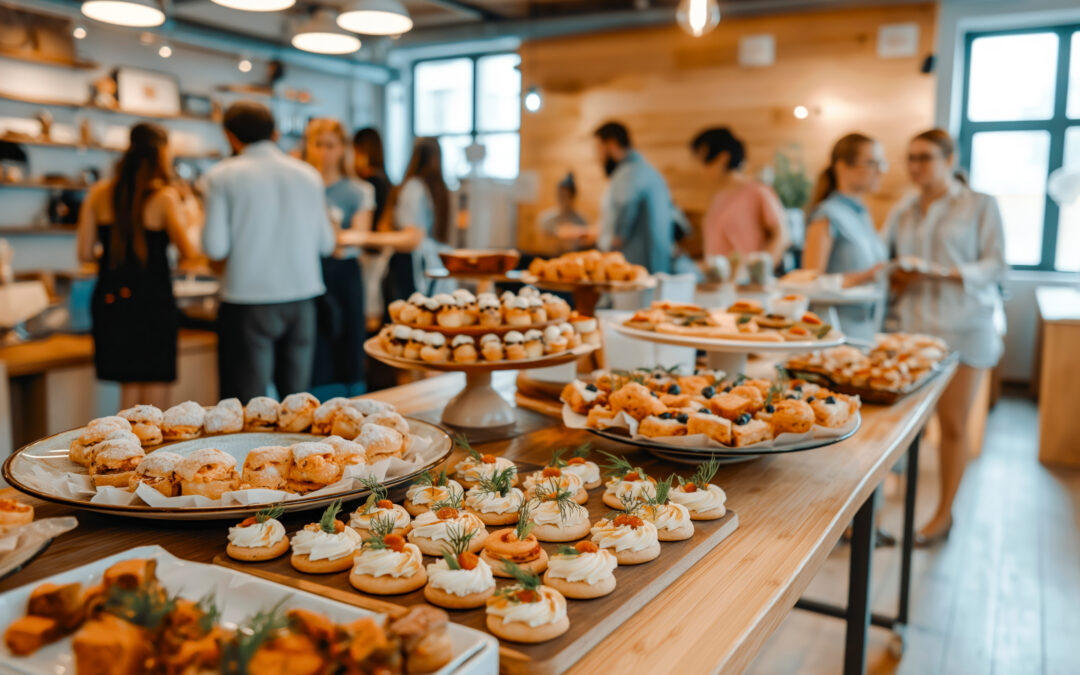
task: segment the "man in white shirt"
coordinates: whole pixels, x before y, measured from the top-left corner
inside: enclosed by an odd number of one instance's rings
[[[309,389],[316,333],[316,298],[325,293],[319,259],[334,252],[335,232],[329,220],[322,178],[311,165],[288,156],[275,145],[276,134],[273,116],[265,106],[250,101],[231,104],[224,116],[225,134],[236,155],[217,164],[206,175],[206,220],[202,247],[211,259],[226,261],[218,320],[219,386],[221,398],[237,397],[245,402],[256,396],[267,395],[272,381],[279,397]]]

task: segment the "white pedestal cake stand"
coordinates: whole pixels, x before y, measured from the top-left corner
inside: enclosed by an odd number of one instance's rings
[[[593,345],[583,345],[568,351],[535,359],[511,360],[506,359],[494,362],[480,360],[470,364],[455,363],[450,361],[433,363],[392,356],[383,350],[378,337],[372,337],[365,343],[364,348],[368,356],[400,369],[465,373],[466,385],[457,395],[448,402],[442,413],[441,421],[447,425],[463,428],[488,428],[509,426],[515,424],[514,406],[496,392],[492,386],[492,372],[504,370],[526,370],[560,365],[571,362],[591,353],[597,348]]]

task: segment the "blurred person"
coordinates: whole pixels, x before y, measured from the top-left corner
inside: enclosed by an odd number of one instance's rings
[[[894,310],[901,331],[931,334],[943,338],[960,359],[958,370],[942,395],[936,409],[942,433],[939,447],[941,492],[937,510],[916,536],[916,545],[929,546],[947,537],[952,525],[951,509],[971,450],[967,424],[984,378],[1000,359],[1004,346],[992,319],[1001,302],[999,286],[1008,269],[1005,258],[1003,222],[997,202],[992,196],[973,191],[956,171],[956,144],[946,131],[932,129],[916,135],[908,145],[907,171],[918,191],[900,201],[888,217],[883,235],[900,264],[893,269],[890,280],[896,295]]]
[[[224,132],[236,155],[221,161],[207,172],[206,222],[203,234],[204,249],[210,258],[225,261],[218,321],[219,338],[218,353],[220,398],[238,397],[243,401],[268,393],[272,383],[280,397],[310,388],[316,333],[316,298],[326,293],[319,261],[335,251],[335,231],[330,221],[322,176],[311,165],[287,155],[276,146],[275,118],[264,105],[242,100],[229,106],[224,115]]]
[[[80,209],[76,248],[81,261],[98,263],[98,275],[91,302],[95,368],[98,379],[121,382],[122,408],[143,404],[168,407],[168,385],[176,379],[177,344],[180,315],[174,296],[167,251],[170,242],[177,247],[181,261],[195,260],[201,253],[187,234],[189,214],[174,180],[166,130],[157,124],[141,123],[132,126],[128,148],[117,163],[114,177],[94,183]]]
[[[807,208],[808,224],[802,263],[804,268],[824,274],[839,274],[844,288],[873,282],[881,275],[888,258],[888,252],[872,220],[865,203],[866,196],[876,191],[887,166],[882,145],[864,134],[851,133],[838,140],[832,148],[828,164],[818,177]],[[875,302],[834,307],[845,335],[871,341],[880,328],[880,317],[874,312]],[[883,286],[881,302],[885,299]]]
[[[357,247],[338,246],[331,257],[324,257],[321,262],[322,276],[327,293],[320,299],[320,329],[317,336],[311,386],[313,394],[322,401],[336,396],[355,396],[365,393],[365,357],[363,346],[366,335],[364,280]],[[354,179],[348,175],[347,151],[349,140],[342,124],[331,118],[315,118],[309,121],[305,134],[303,158],[321,174],[332,222],[338,230],[370,230],[376,204],[375,189],[372,184]]]
[[[771,188],[746,175],[742,169],[745,161],[744,144],[725,127],[705,129],[691,141],[691,149],[702,163],[709,178],[715,183],[715,191],[703,219],[704,255],[709,256],[738,254],[744,257],[748,254],[763,251],[769,254],[775,265],[780,262],[790,243],[787,232],[785,215],[780,201]]]
[[[391,298],[406,297],[415,290],[411,252],[398,252],[389,246],[363,255],[365,278],[368,290],[367,298],[371,300],[368,309],[369,324],[389,323],[389,316],[385,309]],[[393,224],[390,219],[384,219],[383,215],[394,186],[387,176],[383,143],[379,131],[371,126],[357,131],[353,138],[354,165],[357,176],[371,184],[375,192],[375,206],[372,223],[385,230],[392,230]]]
[[[643,265],[652,273],[670,273],[672,268],[674,227],[670,193],[664,179],[633,147],[626,126],[610,120],[596,129],[594,133],[599,161],[610,180],[601,205],[601,217],[597,233],[597,245],[602,250],[620,250],[630,263]]]
[[[560,252],[579,250],[589,247],[595,240],[595,232],[575,207],[577,188],[573,173],[569,171],[556,187],[556,206],[546,210],[538,216],[538,221],[545,234],[558,240]]]

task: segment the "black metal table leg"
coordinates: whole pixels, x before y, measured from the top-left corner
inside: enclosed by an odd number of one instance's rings
[[[875,524],[874,519],[876,488],[858,511],[853,521],[849,571],[849,583],[846,616],[846,627],[844,669],[844,675],[864,675],[866,667],[866,639],[870,624],[870,606],[869,601],[871,562],[874,545]]]
[[[911,571],[915,526],[915,514],[918,472],[918,466],[921,432],[913,440],[907,452],[906,481],[904,500],[903,531],[901,553],[902,553],[898,610],[896,619],[898,623],[906,625],[908,621]]]

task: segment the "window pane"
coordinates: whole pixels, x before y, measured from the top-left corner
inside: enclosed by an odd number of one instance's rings
[[[484,145],[486,153],[481,166],[483,175],[487,177],[507,179],[513,179],[517,177],[519,172],[519,135],[515,133],[481,135],[477,137],[477,142]]]
[[[1060,206],[1055,268],[1065,271],[1080,271],[1080,197]],[[1080,126],[1067,128],[1065,135],[1064,154],[1064,171],[1080,176]],[[1078,62],[1074,54],[1073,62],[1074,68]],[[1076,41],[1074,33],[1074,46]]]
[[[971,49],[968,118],[973,121],[1032,120],[1050,119],[1053,115],[1055,90],[1058,38],[1054,33],[1027,34],[981,37],[974,40]]]
[[[500,54],[480,58],[477,65],[478,77],[478,131],[516,131],[520,126],[520,110],[521,76],[518,66],[520,62],[520,56],[516,54]]]
[[[469,58],[461,58],[417,63],[414,73],[414,133],[418,136],[437,136],[450,133],[469,133],[472,126],[472,110],[473,64]]]
[[[1002,212],[1006,242],[1006,260],[1013,265],[1039,265],[1041,256],[1050,137],[1048,131],[985,132],[973,134],[971,155],[971,184],[973,189],[996,196]]]
[[[1080,118],[1080,31],[1072,33],[1071,42],[1069,72],[1069,78],[1067,98],[1067,115],[1071,118]]]
[[[461,136],[444,136],[439,138],[444,174],[444,180],[451,189],[456,189],[459,184],[459,179],[468,173],[468,163],[465,156],[465,149],[474,142],[469,134]]]

